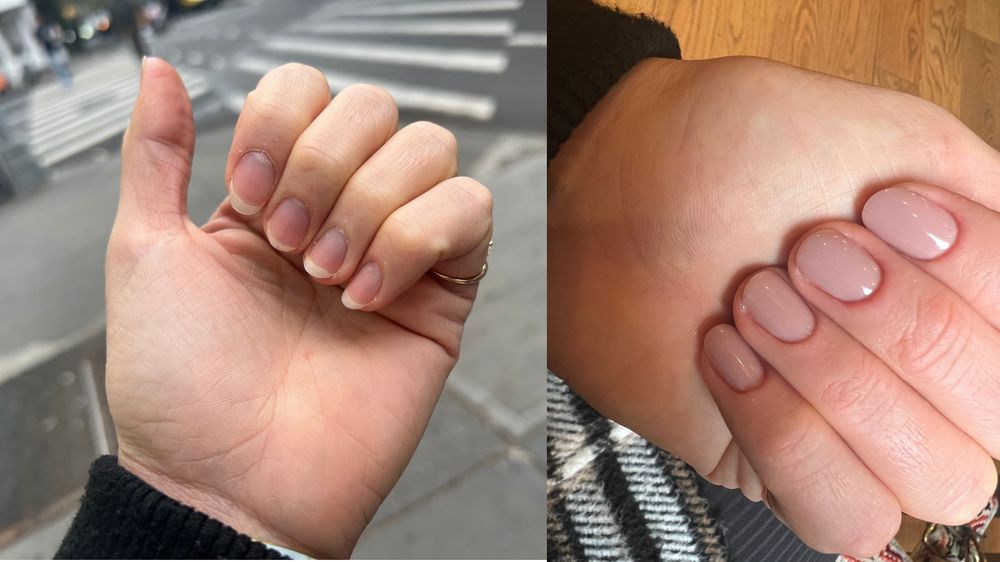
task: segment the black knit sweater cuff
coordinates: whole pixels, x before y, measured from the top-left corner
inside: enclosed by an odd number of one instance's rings
[[[649,57],[680,59],[680,47],[674,34],[660,22],[643,16],[632,16],[596,4],[589,0],[552,0],[548,6],[548,28],[549,40],[547,50],[548,88],[548,159],[552,160],[573,130],[625,73],[643,59]]]
[[[117,457],[108,455],[98,458],[91,467],[90,476],[80,508],[56,555],[57,559],[71,558],[78,559],[163,559],[167,558],[230,559],[284,559],[280,553],[216,520],[168,497],[119,465]]]

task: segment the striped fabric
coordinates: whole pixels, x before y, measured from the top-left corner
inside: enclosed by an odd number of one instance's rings
[[[547,376],[548,418],[548,559],[561,562],[591,560],[690,562],[834,562],[836,556],[817,553],[803,544],[760,503],[749,502],[738,490],[728,490],[708,484],[689,466],[623,427],[601,416],[550,372]]]

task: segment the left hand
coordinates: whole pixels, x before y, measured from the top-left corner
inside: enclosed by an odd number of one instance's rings
[[[397,108],[388,93],[371,86],[348,87],[331,101],[327,81],[316,69],[290,64],[269,73],[248,98],[237,128],[225,177],[231,195],[202,229],[186,216],[186,193],[195,143],[191,105],[177,72],[161,59],[145,59],[140,93],[124,143],[121,200],[107,256],[108,396],[120,443],[120,464],[169,495],[254,537],[319,557],[346,557],[411,458],[458,353],[464,324],[472,308],[477,285],[455,285],[428,274],[430,268],[453,277],[472,278],[482,271],[492,230],[490,193],[473,179],[455,177],[457,162],[455,138],[439,126],[418,122],[397,132]],[[304,268],[302,252],[314,263]]]

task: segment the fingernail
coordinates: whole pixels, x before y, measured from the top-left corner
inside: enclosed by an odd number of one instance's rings
[[[344,261],[348,247],[347,239],[341,229],[335,227],[329,229],[322,235],[308,252],[304,259],[304,268],[313,277],[319,279],[326,279],[334,276]]]
[[[302,201],[294,197],[288,197],[281,201],[272,214],[268,222],[267,233],[270,243],[276,248],[285,252],[293,251],[301,244],[308,230],[310,217],[308,209]]]
[[[800,245],[796,260],[798,268],[805,277],[829,295],[846,302],[852,302],[864,299],[871,295],[880,284],[881,274],[879,266],[870,255],[842,234],[829,230],[822,230],[811,235]]]
[[[704,347],[709,360],[720,376],[734,391],[741,392],[757,387],[763,380],[764,370],[757,356],[734,327],[727,325],[720,325],[711,329],[705,337],[704,342]]]
[[[244,155],[234,170],[230,188],[231,206],[238,212],[244,215],[252,215],[258,212],[267,201],[273,187],[274,177],[274,167],[270,159],[265,153],[258,151],[252,151]]]
[[[904,188],[893,187],[883,190],[872,196],[865,204],[862,215],[864,226],[884,241],[906,255],[916,259],[929,260],[940,256],[952,246],[958,233],[958,228],[955,220],[950,213],[916,193]]]
[[[379,266],[373,261],[369,261],[354,277],[350,282],[342,295],[342,301],[345,307],[356,310],[363,308],[372,303],[380,289],[382,284],[382,275]]]
[[[787,342],[798,342],[809,336],[814,328],[814,317],[810,309],[793,288],[777,273],[769,270],[757,273],[745,285],[743,295],[743,306],[756,322],[777,339]]]

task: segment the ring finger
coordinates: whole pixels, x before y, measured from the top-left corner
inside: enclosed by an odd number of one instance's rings
[[[362,260],[363,265],[347,286],[342,300],[348,308],[372,311],[385,307],[438,263],[442,273],[457,277],[473,277],[482,270],[492,229],[492,200],[489,191],[479,183],[467,178],[452,178],[441,183],[391,214],[381,226]]]
[[[442,127],[426,122],[418,122],[405,127],[397,133],[355,172],[346,185],[319,229],[315,242],[306,252],[303,262],[305,269],[319,282],[330,285],[339,284],[349,280],[381,225],[396,210],[444,180],[454,176],[457,170],[457,144],[453,135]]]

